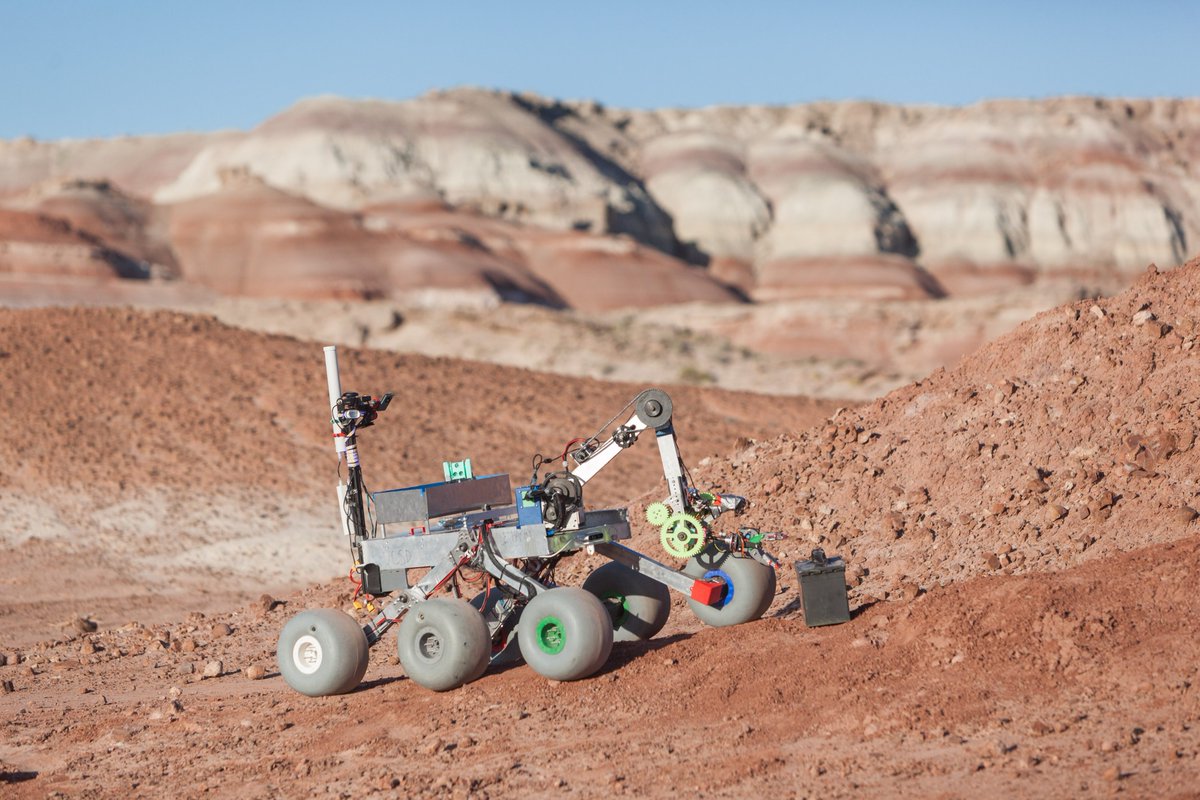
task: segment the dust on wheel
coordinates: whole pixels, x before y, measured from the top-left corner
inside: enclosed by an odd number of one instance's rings
[[[776,586],[775,571],[748,556],[735,554],[716,544],[710,544],[700,553],[689,560],[683,572],[692,577],[718,581],[726,584],[725,594],[721,600],[710,606],[689,598],[689,605],[698,618],[707,625],[719,627],[739,624],[760,618],[766,611],[774,597]]]
[[[444,691],[457,688],[480,677],[486,671],[491,653],[491,637],[483,616],[467,601],[456,599],[437,598],[420,602],[411,608],[401,622],[397,636],[398,655],[408,677],[421,686],[436,691]]]
[[[534,671],[548,678],[565,681],[576,680],[592,675],[603,666],[611,652],[613,639],[612,618],[600,600],[593,594],[580,588],[562,587],[540,592],[525,607],[518,630],[518,639],[522,656]]]
[[[349,692],[360,683],[368,665],[369,647],[363,630],[351,616],[334,609],[315,609],[302,612],[291,619],[280,634],[277,646],[277,662],[282,676],[293,689],[309,696],[326,696]]]
[[[666,586],[620,563],[610,562],[593,571],[583,584],[583,588],[598,597],[606,607],[612,620],[614,641],[635,641],[649,639],[658,633],[667,622],[670,611],[670,592]]]

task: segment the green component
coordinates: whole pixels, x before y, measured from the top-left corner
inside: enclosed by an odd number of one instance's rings
[[[518,494],[521,508],[531,508],[537,506],[537,501],[529,499],[528,494],[535,487],[522,487],[518,490]]]
[[[745,537],[747,541],[753,544],[760,544],[764,540],[765,536],[762,532],[756,532]]]
[[[610,592],[604,595],[605,604],[609,607],[610,612],[613,616],[613,623],[614,629],[620,628],[630,614],[629,604],[625,595]]]
[[[660,526],[666,523],[670,516],[671,512],[668,506],[661,502],[655,502],[647,506],[646,513],[647,520],[650,524]]]
[[[706,540],[706,532],[702,523],[694,516],[684,513],[678,513],[673,515],[662,525],[660,539],[662,546],[669,555],[679,558],[689,558],[699,553],[704,547]]]
[[[580,549],[583,545],[579,544],[576,539],[576,531],[572,530],[558,533],[548,537],[548,545],[551,553],[565,552]],[[594,544],[611,541],[611,533],[604,529],[602,539],[591,539],[590,544]],[[594,537],[596,532],[593,531],[589,534]]]
[[[462,461],[456,461],[452,462],[446,461],[443,462],[444,480],[448,482],[454,481],[465,480],[474,478],[470,458]]]
[[[566,645],[566,632],[561,620],[553,616],[544,617],[538,622],[535,634],[538,647],[545,653],[552,655],[560,653]]]

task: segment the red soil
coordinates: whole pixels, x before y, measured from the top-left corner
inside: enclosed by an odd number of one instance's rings
[[[816,543],[850,558],[856,614],[844,627],[807,629],[798,616],[790,571],[766,620],[731,629],[704,629],[679,605],[663,635],[647,643],[619,646],[600,676],[557,685],[518,665],[441,696],[415,687],[391,661],[391,640],[374,649],[367,684],[344,698],[308,699],[291,692],[275,673],[271,652],[282,622],[299,608],[346,604],[342,585],[322,586],[226,614],[179,614],[171,623],[68,634],[22,650],[0,674],[15,690],[1,697],[0,769],[7,796],[88,795],[481,797],[564,796],[1097,796],[1194,797],[1200,781],[1199,598],[1193,590],[1200,554],[1193,515],[1197,451],[1189,411],[1196,403],[1195,321],[1200,310],[1200,262],[1171,273],[1151,272],[1118,298],[1047,312],[948,371],[811,428],[794,418],[791,433],[699,466],[706,445],[688,447],[698,481],[745,490],[758,501],[748,520],[790,532],[781,550],[794,559]],[[83,467],[58,470],[67,483],[113,485],[118,466],[150,480],[210,485],[225,453],[229,477],[281,492],[311,492],[323,485],[320,375],[306,345],[237,332],[185,316],[39,311],[5,318],[3,371],[36,382],[35,356],[45,353],[43,393],[67,363],[28,330],[96,330],[71,341],[80,350],[117,341],[109,372],[91,371],[98,425],[77,424]],[[448,362],[352,352],[344,363],[356,386],[406,392],[370,446],[388,482],[443,456],[504,452],[518,475],[528,445],[548,432],[586,431],[627,389]],[[729,434],[755,415],[792,414],[782,401],[718,394],[723,409],[743,408],[742,422],[706,416],[704,394],[679,391],[675,400],[685,445],[711,424]],[[147,401],[140,406],[162,436],[162,459],[105,461],[135,423],[115,397],[155,398],[155,388],[186,405],[171,412]],[[236,447],[284,440],[293,448],[261,470]],[[651,487],[635,506],[662,493],[650,465],[626,473],[625,496]],[[26,465],[8,484],[25,492],[46,472]],[[50,429],[46,446],[71,447],[75,438]],[[10,440],[2,463],[30,463]],[[220,659],[222,676],[200,679],[205,663]],[[252,682],[241,669],[265,667],[266,680]],[[498,417],[516,408],[529,420]],[[407,386],[388,381],[402,368]]]

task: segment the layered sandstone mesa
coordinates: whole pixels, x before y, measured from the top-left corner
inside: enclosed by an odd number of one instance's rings
[[[140,262],[151,275],[170,277],[175,275],[177,267],[174,254],[167,241],[166,219],[162,209],[145,200],[126,193],[108,181],[78,180],[53,180],[37,186],[23,194],[0,203],[14,209],[33,211],[66,221],[71,227]]]
[[[50,179],[108,180],[124,193],[177,203],[223,192],[221,174],[245,169],[278,190],[342,212],[426,203],[452,208],[474,228],[480,216],[512,225],[504,231],[508,250],[452,242],[431,245],[452,267],[445,282],[457,286],[483,262],[505,296],[554,303],[566,271],[541,257],[558,240],[566,259],[594,265],[629,247],[573,235],[622,236],[692,265],[707,265],[708,275],[764,303],[812,298],[895,299],[1006,293],[1027,286],[1112,291],[1125,284],[1146,262],[1178,263],[1196,252],[1200,234],[1200,100],[1115,101],[1084,98],[987,102],[965,107],[899,106],[861,102],[636,111],[501,92],[457,88],[402,102],[354,101],[326,97],[304,101],[250,131],[44,143],[26,139],[0,143],[0,205]],[[653,303],[692,300],[696,292],[662,300],[668,287],[720,288],[658,255],[633,249],[633,266],[620,277],[650,269]],[[396,279],[380,264],[377,281],[339,277],[352,293],[386,292]],[[134,236],[113,241],[151,264],[163,261]],[[437,258],[406,251],[398,270],[428,271]],[[597,286],[600,303],[615,303],[620,292]],[[367,236],[361,261],[379,242]]]
[[[75,229],[67,222],[48,215],[0,208],[0,274],[11,278],[45,280],[82,279],[146,278],[149,274],[144,264],[123,253],[108,247],[96,237]]]
[[[685,130],[656,137],[645,144],[641,164],[647,187],[658,202],[671,214],[677,237],[686,247],[690,245],[704,255],[714,276],[748,291],[752,285],[757,242],[771,224],[771,209],[748,176],[741,145],[735,141],[706,130]]]
[[[1079,279],[1114,288],[1148,262],[1177,263],[1188,257],[1185,217],[1194,225],[1197,218],[1188,187],[1196,182],[1170,164],[1157,165],[1151,149],[1159,149],[1127,115],[1112,115],[1099,105],[1061,101],[1058,109],[1023,101],[984,103],[967,114],[944,111],[891,138],[888,147],[877,152],[887,184],[921,244],[921,261],[952,294],[975,294],[1005,290],[1046,276]]]
[[[521,96],[473,90],[432,94],[407,103],[356,101],[327,97],[303,101],[240,138],[216,143],[200,151],[178,178],[155,195],[159,201],[180,201],[217,191],[222,170],[245,167],[271,184],[330,206],[352,209],[381,198],[436,195],[455,205],[510,219],[529,221],[552,228],[629,234],[669,253],[677,246],[668,217],[653,203],[637,179],[616,162],[591,148],[583,138],[561,131],[553,123],[576,112],[561,104],[541,105]]]
[[[368,207],[362,211],[365,226],[374,231],[388,231],[425,245],[448,244],[468,246],[506,265],[537,282],[542,303],[595,311],[695,302],[728,303],[740,300],[736,292],[715,278],[706,270],[694,267],[625,236],[597,236],[580,232],[549,230],[423,203],[392,202]],[[510,294],[508,299],[523,299]]]
[[[243,171],[223,173],[221,190],[172,207],[170,229],[184,278],[228,294],[304,298],[396,298],[406,292],[446,292],[504,299],[513,294],[513,299],[560,304],[552,292],[522,268],[498,258],[469,239],[419,241],[388,230],[368,229],[360,215],[323,207],[308,200],[271,187]]]
[[[772,226],[760,249],[753,297],[765,301],[827,296],[841,296],[880,299],[908,299],[940,296],[941,287],[913,261],[918,249],[905,219],[887,195],[870,163],[826,141],[809,137],[792,136],[759,141],[750,149],[750,173],[756,184],[771,201],[774,214]]]
[[[242,133],[219,132],[176,134],[161,136],[124,136],[109,139],[42,141],[26,138],[0,142],[0,197],[20,194],[37,185],[51,180],[110,180],[128,192],[147,197],[175,179],[201,149]]]

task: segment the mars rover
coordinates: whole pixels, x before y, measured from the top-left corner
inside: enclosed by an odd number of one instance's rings
[[[747,503],[741,496],[701,492],[692,487],[677,447],[669,395],[658,389],[645,389],[593,436],[573,440],[563,449],[560,468],[539,476],[548,460],[535,456],[531,482],[512,490],[508,475],[474,476],[470,461],[444,464],[442,482],[367,494],[356,439],[389,405],[391,394],[379,398],[342,391],[335,347],[324,348],[335,446],[348,471],[338,488],[343,527],[353,554],[352,578],[360,587],[354,604],[371,616],[365,626],[338,609],[302,611],[287,623],[278,640],[277,657],[282,677],[297,691],[314,697],[348,692],[360,683],[368,666],[368,649],[396,624],[400,663],[411,680],[434,691],[450,690],[481,677],[490,664],[523,658],[536,673],[557,680],[577,680],[596,673],[608,658],[614,641],[649,639],[668,622],[671,589],[686,595],[692,611],[709,626],[734,625],[762,617],[774,596],[776,561],[762,546],[775,536],[747,528],[719,536],[713,524],[724,513],[741,514]],[[607,463],[651,431],[660,453],[669,495],[646,509],[647,520],[660,528],[660,543],[670,557],[688,560],[680,571],[621,544],[631,536],[627,509],[584,509],[584,487]],[[580,588],[557,585],[554,569],[560,560],[580,551],[603,555],[611,561],[592,572]],[[434,595],[446,585],[478,587],[472,600]]]

